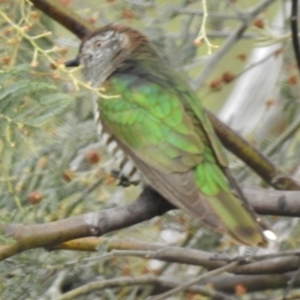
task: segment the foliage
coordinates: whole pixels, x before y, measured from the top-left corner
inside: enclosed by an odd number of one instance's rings
[[[115,181],[106,171],[113,163],[98,143],[89,100],[91,88],[81,80],[78,71],[67,71],[61,63],[74,54],[78,42],[25,0],[12,1],[2,1],[0,9],[0,61],[1,65],[0,78],[0,219],[1,223],[42,223],[64,218],[69,216],[123,204],[135,198],[139,192],[138,188],[131,187],[125,190],[114,185]],[[223,37],[227,38],[239,20],[236,13],[238,4],[244,10],[248,8],[246,3],[233,4],[234,1],[207,1],[208,12],[213,12],[203,24],[201,6],[195,1],[128,1],[90,1],[60,1],[65,7],[87,17],[89,22],[96,23],[118,20],[144,30],[174,68],[185,71],[191,79],[191,85],[198,81],[199,93],[205,104],[212,101],[210,108],[215,109],[219,106],[218,99],[225,98],[233,87],[234,81],[238,78],[248,53],[238,46],[227,55],[226,60],[219,61],[220,66],[203,81],[199,81],[204,62],[210,62],[206,47],[195,47],[195,39],[204,32],[214,45],[223,46]],[[65,291],[100,278],[114,278],[122,275],[139,276],[143,274],[175,274],[180,280],[197,273],[206,272],[203,268],[176,264],[160,263],[129,257],[106,257],[100,256],[105,250],[105,241],[96,254],[61,251],[46,252],[42,249],[25,252],[0,263],[0,274],[3,299],[56,299],[50,288],[58,278],[64,278],[60,288]],[[257,249],[245,249],[231,244],[226,238],[206,232],[181,212],[176,211],[160,218],[105,236],[108,240],[112,237],[131,237],[150,242],[174,243],[204,250],[216,250],[232,254],[255,254]],[[266,112],[276,103],[280,121],[261,139],[256,139],[256,132],[270,126],[261,120],[247,136],[260,149],[268,149],[275,137],[286,132],[291,124],[297,120],[299,87],[289,40],[283,40],[282,49],[283,65],[283,70],[273,90],[277,89],[276,99],[262,99]],[[299,174],[299,134],[295,133],[277,147],[273,157],[274,161],[291,173]],[[283,236],[277,249],[294,249],[300,245],[296,235],[299,231],[298,221],[273,217],[274,225]],[[127,287],[118,289],[108,289],[82,297],[82,299],[143,299],[153,290]],[[245,172],[245,166],[231,157],[232,165],[238,178],[249,184],[263,184],[250,172]],[[251,38],[266,35],[264,22],[272,17],[272,12],[261,17],[262,22],[256,21],[247,33]],[[267,40],[273,42],[279,41],[268,31]],[[201,299],[191,294],[189,299]],[[1,241],[10,242],[3,235]],[[250,7],[260,2],[251,1]],[[243,40],[242,46],[249,45]],[[67,48],[72,52],[69,56]]]

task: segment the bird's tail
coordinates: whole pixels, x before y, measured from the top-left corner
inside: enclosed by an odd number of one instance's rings
[[[213,157],[206,157],[206,161],[202,161],[192,170],[185,172],[177,172],[165,173],[147,164],[137,156],[131,153],[131,157],[142,173],[149,184],[158,192],[175,206],[184,210],[192,216],[197,218],[209,227],[219,232],[227,233],[238,243],[250,246],[267,246],[267,241],[263,233],[264,229],[259,224],[253,211],[248,205],[247,201],[242,201],[231,191],[230,186],[233,183],[226,176],[215,161]],[[131,150],[126,148],[129,154]]]
[[[202,201],[205,201],[207,205],[215,215],[219,217],[221,223],[231,237],[238,242],[250,246],[257,246],[266,247],[268,243],[264,233],[265,228],[262,228],[255,214],[246,201],[243,201],[234,195],[234,194],[230,189],[228,180],[218,165],[212,162],[203,162],[195,168],[195,177],[197,186],[201,194]]]

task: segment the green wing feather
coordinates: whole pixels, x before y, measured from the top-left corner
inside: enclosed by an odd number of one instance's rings
[[[149,83],[150,85],[137,87],[130,91],[128,86],[122,81],[115,80],[114,85],[114,94],[122,95],[122,97],[103,100],[100,103],[101,114],[104,122],[112,133],[135,152],[140,158],[150,165],[159,169],[166,173],[179,172],[185,172],[189,170],[197,164],[201,162],[204,145],[194,129],[194,125],[185,112],[183,106],[176,97],[161,93],[161,89],[158,85]]]
[[[107,81],[106,88],[114,95],[121,95],[117,98],[100,99],[101,118],[106,128],[111,132],[134,161],[152,186],[165,197],[175,205],[183,209],[216,230],[229,233],[236,240],[247,245],[265,245],[265,240],[260,227],[243,202],[233,195],[229,187],[229,183],[220,166],[226,168],[226,161],[212,127],[197,98],[187,85],[174,76],[168,85],[147,81],[143,82],[138,77],[130,76],[120,78],[116,77]]]

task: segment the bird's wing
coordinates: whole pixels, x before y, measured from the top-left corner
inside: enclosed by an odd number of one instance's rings
[[[242,203],[239,199],[232,194],[226,177],[220,167],[220,163],[216,161],[215,146],[221,154],[212,128],[201,109],[197,108],[194,102],[184,99],[190,97],[188,90],[177,93],[178,89],[165,89],[159,84],[150,82],[142,85],[128,85],[123,81],[116,81],[114,87],[114,93],[121,96],[108,99],[102,99],[100,103],[101,117],[104,125],[114,136],[125,151],[135,163],[138,168],[149,182],[151,186],[176,206],[183,209],[206,224],[218,231],[227,232],[235,239],[242,243],[249,245],[265,245],[265,241],[260,228],[246,203]],[[195,118],[198,122],[201,128],[195,128]],[[186,91],[187,95],[181,94]]]
[[[212,229],[219,232],[229,232],[218,216],[213,211],[199,191],[196,184],[193,171],[189,171],[182,173],[165,173],[143,161],[140,157],[123,143],[119,142],[121,147],[130,157],[151,186],[175,206],[182,209],[190,214],[190,215],[199,220]]]
[[[220,231],[226,231],[219,219],[202,198],[196,185],[193,170],[197,165],[203,161],[206,146],[196,132],[192,120],[175,94],[167,93],[156,83],[130,88],[121,82],[116,82],[113,87],[113,94],[122,96],[113,98],[100,100],[101,118],[106,127],[114,136],[125,151],[132,159],[151,185],[167,199],[176,206],[183,209],[209,226]]]
[[[101,99],[100,103],[101,117],[103,122],[110,132],[119,140],[126,145],[141,159],[151,166],[165,173],[182,172],[186,172],[194,167],[202,161],[205,145],[196,131],[192,120],[185,110],[183,105],[175,94],[165,92],[158,84],[152,83],[145,85],[130,87],[121,81],[117,81],[114,85],[113,94],[122,96],[108,99]]]

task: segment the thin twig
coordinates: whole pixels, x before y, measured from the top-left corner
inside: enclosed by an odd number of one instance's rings
[[[82,192],[74,201],[73,199],[72,205],[71,205],[66,209],[65,216],[66,217],[70,216],[72,212],[73,212],[77,205],[78,205],[91,193],[97,188],[105,181],[103,180],[105,179],[101,178],[99,179],[89,187],[82,191]]]
[[[276,152],[285,142],[297,132],[300,127],[300,117],[299,117],[282,133],[262,152],[267,156],[270,156]]]
[[[284,293],[283,298],[282,300],[287,300],[289,295],[295,284],[297,278],[299,277],[300,273],[300,266],[298,269],[289,281],[288,280],[287,287]]]
[[[132,256],[150,259],[157,259],[163,261],[199,266],[203,267],[210,270],[217,269],[226,265],[232,261],[240,260],[240,257],[232,257],[228,255],[187,248],[172,246],[159,245],[123,239],[122,240],[114,239],[108,242],[107,251],[112,251],[118,256]],[[243,257],[244,263],[231,271],[231,273],[238,274],[252,275],[267,274],[280,274],[297,270],[300,260],[300,250],[296,251],[290,251],[265,255],[251,256],[247,256]]]
[[[202,0],[203,13],[201,26],[200,31],[198,36],[195,40],[194,42],[200,44],[203,40],[206,45],[208,50],[208,54],[211,54],[213,48],[218,48],[218,46],[211,44],[211,43],[208,38],[206,32],[206,27],[208,15],[207,5],[206,0]]]
[[[163,277],[156,277],[149,275],[144,275],[137,278],[125,277],[118,278],[92,282],[70,291],[56,298],[55,300],[68,300],[75,299],[76,297],[90,293],[94,291],[101,290],[105,288],[109,288],[135,286],[146,285],[157,286],[161,286],[167,288],[172,288],[177,286],[181,283],[175,279],[171,279]],[[187,291],[207,296],[214,299],[221,300],[233,300],[233,298],[223,293],[214,291],[206,287],[197,285],[193,287],[187,288]]]
[[[230,263],[225,266],[206,273],[199,276],[195,279],[179,286],[157,296],[151,297],[150,297],[146,300],[163,300],[170,296],[174,295],[174,294],[184,290],[192,285],[197,283],[202,280],[215,276],[235,268],[239,263],[238,261],[235,261]]]
[[[209,14],[210,18],[225,19],[235,19],[240,20],[246,18],[244,15],[245,14],[229,14],[221,12],[210,11]],[[202,16],[204,15],[204,11],[203,11],[192,9],[183,8],[179,7],[176,7],[173,9],[175,14],[185,14],[198,16]]]
[[[267,7],[275,1],[273,0],[265,0],[244,14],[247,15],[247,18],[243,19],[241,23],[232,33],[219,49],[213,55],[199,76],[193,80],[192,85],[193,89],[198,89],[206,80],[220,60],[231,48],[237,40],[239,40],[253,19],[262,11]]]

